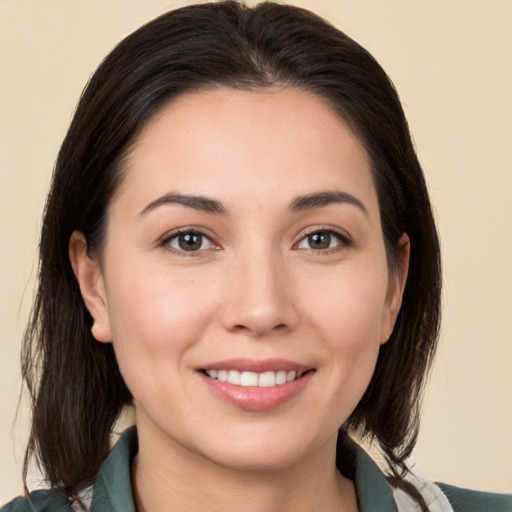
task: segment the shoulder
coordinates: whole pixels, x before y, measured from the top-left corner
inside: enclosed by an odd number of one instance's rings
[[[410,473],[405,477],[406,481],[413,485],[421,495],[428,507],[429,512],[512,512],[512,495],[487,492],[465,489],[441,483],[435,483],[427,480],[415,474]],[[420,511],[418,504],[407,494],[402,489],[394,488],[393,493],[398,511],[403,512]]]
[[[0,512],[89,512],[93,493],[93,485],[84,489],[74,496],[70,497],[66,495],[58,489],[41,490],[37,490],[24,497],[18,497],[13,500],[1,508]]]
[[[138,450],[137,435],[136,429],[132,427],[128,429],[122,434],[96,476],[94,484],[89,484],[75,495],[71,497],[59,489],[37,490],[23,497],[16,498],[0,508],[0,512],[85,512],[89,510],[121,510],[125,512],[135,512],[135,507],[133,503],[130,473],[130,463]]]
[[[442,491],[448,499],[455,512],[512,512],[512,494],[504,494],[478,491],[456,487],[441,483],[436,484]]]
[[[421,506],[403,488],[392,485],[384,473],[361,447],[354,443],[350,446],[355,452],[355,484],[361,512],[421,512]],[[477,491],[465,489],[441,483],[436,483],[424,478],[416,473],[410,471],[403,476],[407,484],[415,488],[420,494],[428,507],[429,512],[512,512],[512,494],[503,494]]]
[[[24,497],[20,497],[16,498],[2,507],[0,512],[74,512],[71,503],[64,494],[57,490],[37,490]]]

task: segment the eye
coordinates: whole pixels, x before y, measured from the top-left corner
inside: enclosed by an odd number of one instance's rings
[[[331,230],[320,230],[313,232],[302,238],[296,246],[297,249],[322,250],[326,250],[342,246],[350,245],[348,238],[338,233]]]
[[[181,231],[183,232],[176,233],[166,238],[163,242],[163,244],[177,251],[184,252],[196,252],[210,249],[215,247],[212,241],[207,236],[202,233],[194,231]]]

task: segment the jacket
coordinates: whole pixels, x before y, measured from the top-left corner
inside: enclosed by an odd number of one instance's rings
[[[131,485],[130,469],[131,461],[138,451],[137,430],[133,427],[126,430],[114,447],[102,466],[96,478],[94,485],[79,494],[78,498],[70,499],[58,490],[38,490],[25,497],[17,498],[1,508],[0,512],[76,512],[80,511],[101,512],[136,512]],[[356,473],[355,482],[360,512],[417,512],[420,508],[402,491],[391,487],[381,470],[362,448],[354,444]],[[474,491],[455,487],[444,484],[434,484],[411,475],[411,481],[422,494],[432,512],[512,512],[512,495]]]

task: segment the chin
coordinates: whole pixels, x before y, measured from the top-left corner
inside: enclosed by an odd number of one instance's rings
[[[280,432],[268,433],[264,436],[262,432],[247,433],[241,436],[231,435],[222,440],[210,441],[200,453],[214,463],[220,466],[234,470],[243,471],[277,471],[289,468],[297,464],[302,460],[308,457],[308,453],[313,453],[317,451],[320,442],[301,436],[293,436],[292,433],[280,429]],[[208,440],[204,439],[205,445]]]
[[[284,470],[293,466],[301,459],[300,454],[287,452],[283,453],[268,452],[264,453],[260,450],[249,450],[243,452],[239,450],[235,453],[225,454],[222,456],[216,454],[209,459],[217,465],[228,469],[243,472],[260,472],[279,471]]]

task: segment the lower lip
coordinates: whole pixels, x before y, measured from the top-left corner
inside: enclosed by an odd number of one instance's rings
[[[313,371],[309,371],[300,378],[283,384],[270,387],[246,387],[232,384],[213,379],[202,373],[199,373],[205,383],[214,394],[231,404],[241,409],[249,411],[262,411],[276,408],[286,403],[291,400],[299,394],[309,382],[314,373]]]

